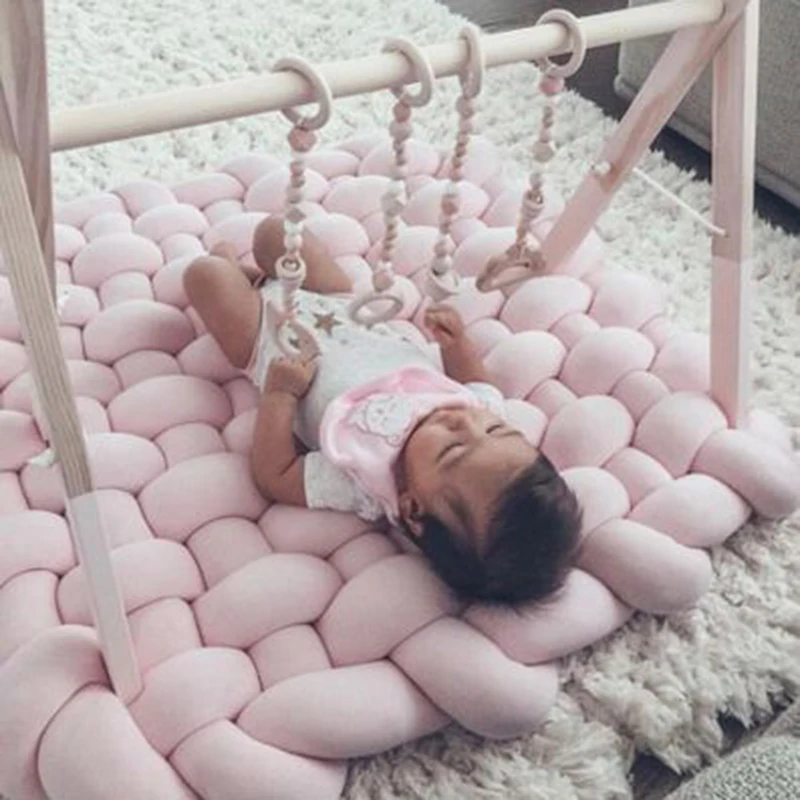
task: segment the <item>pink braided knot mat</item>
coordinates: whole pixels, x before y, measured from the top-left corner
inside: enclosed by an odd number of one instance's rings
[[[47,446],[6,278],[0,278],[0,790],[12,800],[123,800],[337,798],[344,786],[347,759],[385,750],[456,722],[484,736],[507,738],[529,732],[545,719],[558,691],[556,659],[612,633],[638,609],[662,614],[690,606],[708,588],[712,566],[704,549],[722,543],[755,511],[770,518],[786,515],[800,504],[800,469],[782,424],[756,411],[747,430],[731,430],[709,396],[708,341],[667,321],[661,287],[645,277],[610,269],[598,236],[589,236],[559,274],[529,281],[510,298],[480,294],[470,286],[456,302],[508,402],[508,415],[563,471],[585,508],[584,549],[562,595],[549,606],[521,613],[457,606],[420,558],[352,516],[267,504],[250,479],[248,464],[258,393],[226,361],[193,312],[182,289],[182,273],[193,257],[228,239],[248,261],[253,228],[267,214],[281,211],[289,169],[274,157],[247,154],[214,172],[172,187],[147,179],[68,203],[58,210],[56,230],[62,340],[88,441],[96,484],[146,688],[127,708],[109,689],[67,523],[59,469],[27,463]],[[363,289],[383,231],[381,199],[388,182],[391,146],[377,134],[316,153],[309,160],[309,227]],[[521,188],[507,186],[491,144],[477,139],[467,162],[460,217],[454,227],[456,269],[469,277],[512,241]],[[400,326],[419,338],[420,284],[435,241],[447,165],[437,149],[413,140],[409,145],[410,196],[397,249],[397,268],[407,301]],[[536,228],[545,234],[557,209]]]

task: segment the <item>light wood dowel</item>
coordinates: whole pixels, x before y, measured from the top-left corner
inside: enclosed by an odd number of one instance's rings
[[[304,79],[293,73],[272,73],[262,76],[182,89],[116,102],[56,111],[51,118],[52,137],[51,144],[54,152],[252,115],[297,105],[311,100],[310,88]],[[671,0],[655,5],[583,17],[581,23],[589,47],[598,47],[626,40],[673,32],[681,28],[706,24],[720,18],[724,9],[724,0]],[[330,86],[334,97],[342,97],[384,90],[405,80],[413,81],[413,73],[403,55],[389,53],[320,65],[319,70]],[[487,67],[494,67],[569,51],[569,42],[562,25],[551,24],[483,36]],[[467,45],[455,35],[451,41],[422,48],[438,78],[455,75],[467,58]]]

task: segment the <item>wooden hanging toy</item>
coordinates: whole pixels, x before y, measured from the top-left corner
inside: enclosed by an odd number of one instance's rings
[[[534,165],[529,175],[529,187],[523,195],[519,212],[515,241],[506,251],[491,258],[477,280],[477,288],[484,292],[500,290],[507,294],[521,283],[546,271],[547,265],[539,248],[532,239],[531,226],[540,215],[545,205],[544,189],[546,166],[554,157],[557,151],[553,130],[560,97],[565,87],[565,80],[580,69],[585,59],[587,44],[576,16],[562,9],[551,9],[539,18],[537,25],[552,22],[562,23],[569,32],[572,42],[572,54],[565,64],[557,64],[547,57],[537,61],[542,73],[539,85],[540,90],[547,98],[542,117],[538,138],[534,143],[532,150]]]
[[[547,166],[558,152],[554,136],[557,108],[567,80],[583,66],[588,44],[578,18],[564,9],[553,9],[543,14],[535,24],[558,23],[565,27],[571,40],[571,55],[563,65],[553,62],[548,56],[535,60],[541,71],[539,89],[547,98],[532,153],[534,162],[520,206],[514,242],[505,251],[489,259],[475,283],[482,293],[499,290],[508,295],[528,279],[550,272],[550,264],[530,231],[545,207],[545,183]],[[314,131],[320,129],[332,115],[332,92],[318,71],[301,57],[281,59],[275,68],[299,71],[312,85],[321,108],[314,116],[303,116],[293,109],[282,110],[293,126],[288,138],[293,154],[284,225],[285,254],[276,263],[276,274],[283,287],[283,308],[268,304],[268,319],[281,349],[287,355],[309,359],[320,353],[314,334],[296,318],[295,293],[304,283],[306,268],[301,255],[305,217],[302,209],[306,154],[317,144]],[[399,52],[411,62],[421,86],[415,94],[398,85],[390,88],[397,99],[389,128],[394,156],[389,187],[382,201],[385,229],[380,256],[372,268],[372,290],[352,301],[348,312],[354,321],[368,327],[393,319],[402,309],[405,301],[396,288],[393,261],[401,217],[406,203],[407,156],[406,145],[412,133],[412,109],[425,106],[432,98],[435,75],[430,63],[418,46],[406,38],[393,38],[384,45],[383,52]],[[425,282],[425,292],[435,303],[445,300],[461,291],[460,278],[453,268],[451,229],[460,207],[460,186],[473,127],[475,100],[481,90],[486,66],[479,29],[469,24],[459,34],[466,40],[468,55],[465,67],[459,73],[461,92],[455,104],[459,122],[450,171],[450,179],[442,195],[438,234]],[[693,210],[639,170],[633,170],[665,196],[698,217]],[[602,160],[591,169],[602,178],[611,167]],[[724,235],[724,231],[699,219],[714,234]]]
[[[315,357],[319,351],[314,334],[297,319],[295,296],[305,279],[306,267],[301,254],[306,217],[303,210],[306,154],[316,145],[316,133],[330,118],[332,101],[330,89],[316,69],[304,59],[295,57],[279,60],[275,68],[300,72],[314,87],[320,108],[314,116],[302,116],[294,108],[282,111],[294,125],[287,138],[293,153],[284,220],[284,252],[276,264],[276,275],[283,288],[282,309],[271,303],[267,306],[268,322],[281,349],[286,355],[308,359]],[[380,255],[372,270],[372,291],[355,299],[349,307],[350,318],[368,328],[397,316],[405,303],[394,287],[393,257],[402,213],[405,207],[407,167],[406,144],[412,133],[412,109],[424,106],[431,101],[435,77],[430,64],[420,49],[408,39],[396,38],[385,43],[384,52],[401,52],[414,65],[421,86],[415,94],[402,87],[391,87],[396,97],[390,131],[394,156],[389,187],[382,201],[385,229]],[[474,102],[482,87],[485,64],[479,30],[472,24],[461,30],[469,51],[467,65],[459,74],[461,93],[455,104],[459,119],[456,141],[451,159],[450,179],[442,196],[439,231],[426,281],[426,292],[437,303],[460,291],[460,281],[452,266],[451,228],[460,208],[460,184],[473,128]]]

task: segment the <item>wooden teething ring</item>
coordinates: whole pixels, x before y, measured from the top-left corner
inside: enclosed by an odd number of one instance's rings
[[[303,58],[298,56],[281,58],[275,65],[273,71],[294,71],[299,73],[307,80],[314,90],[315,99],[319,104],[319,108],[316,114],[312,116],[304,116],[295,108],[281,109],[282,114],[294,125],[309,131],[321,129],[329,120],[332,114],[333,102],[332,92],[327,82],[313,65]]]
[[[543,14],[537,21],[536,25],[551,23],[561,23],[567,30],[567,34],[571,41],[572,52],[569,60],[564,65],[553,62],[547,55],[536,61],[542,72],[553,77],[565,79],[575,74],[583,65],[587,50],[587,41],[579,20],[571,13],[563,9],[551,9]]]
[[[398,37],[387,40],[382,49],[383,52],[396,52],[402,54],[412,65],[421,86],[416,94],[409,92],[405,85],[391,87],[392,93],[400,100],[412,107],[419,108],[429,103],[432,97],[435,78],[431,64],[420,48],[412,41],[404,37]]]

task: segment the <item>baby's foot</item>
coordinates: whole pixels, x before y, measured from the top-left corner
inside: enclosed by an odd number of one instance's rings
[[[236,264],[238,260],[236,250],[233,244],[227,241],[220,241],[211,248],[210,255],[222,257]]]
[[[223,258],[228,261],[233,265],[239,268],[254,286],[258,286],[263,280],[264,274],[258,267],[245,265],[239,262],[235,246],[230,241],[220,241],[211,248],[210,253],[211,255]]]

